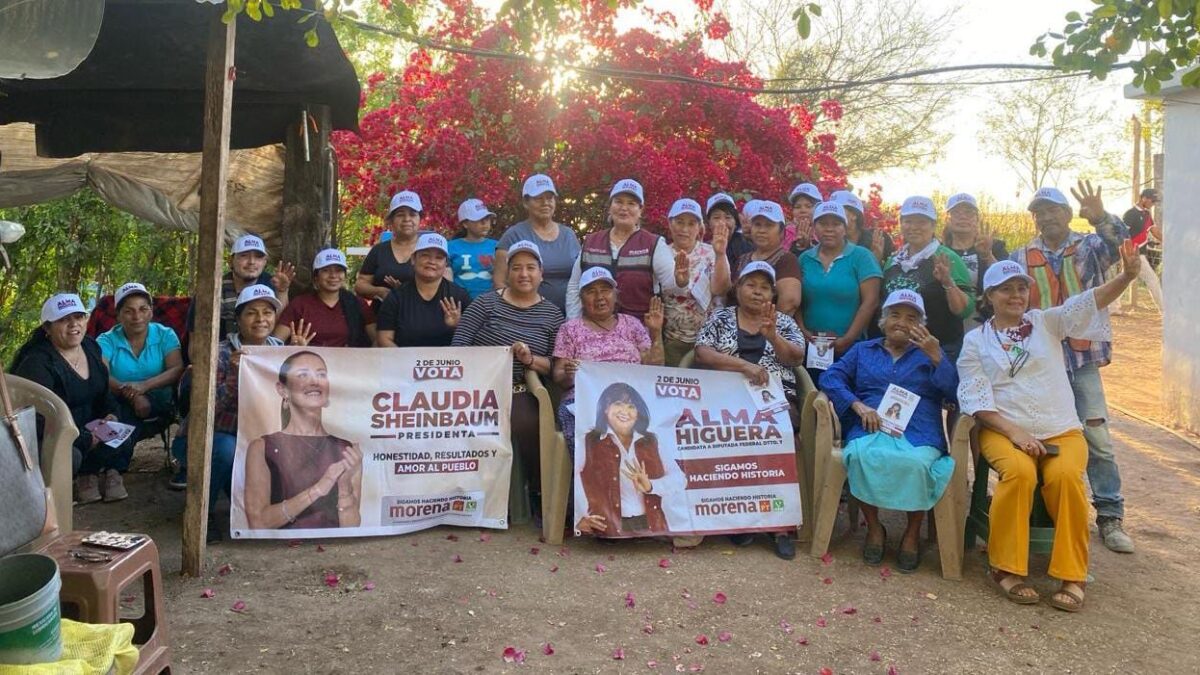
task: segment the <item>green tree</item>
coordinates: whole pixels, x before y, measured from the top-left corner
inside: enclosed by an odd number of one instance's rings
[[[1200,49],[1200,3],[1195,0],[1091,0],[1096,7],[1085,14],[1074,10],[1065,16],[1067,22],[1061,32],[1049,32],[1040,36],[1030,50],[1031,55],[1045,57],[1049,53],[1055,65],[1071,71],[1087,71],[1093,78],[1104,79],[1123,58],[1128,58],[1136,44],[1142,55],[1129,60],[1134,73],[1133,84],[1152,94],[1159,91],[1163,82],[1172,79],[1179,70],[1190,69],[1182,76],[1182,85],[1200,87],[1200,67],[1196,67]]]
[[[936,158],[948,137],[938,131],[938,124],[953,108],[954,86],[913,86],[891,83],[850,87],[840,85],[937,65],[946,25],[952,25],[958,7],[937,11],[916,0],[823,0],[821,17],[808,40],[802,40],[789,20],[791,5],[764,0],[747,0],[722,6],[734,17],[732,33],[723,42],[730,56],[745,61],[772,78],[783,78],[773,86],[795,88],[830,87],[808,96],[770,96],[770,102],[783,105],[803,104],[811,108],[819,100],[836,99],[844,111],[837,129],[839,163],[851,174],[874,173],[888,168],[917,167]]]
[[[1103,143],[1112,132],[1114,126],[1107,109],[1091,105],[1085,79],[1076,77],[1051,79],[996,87],[991,105],[983,117],[984,127],[980,134],[980,140],[986,148],[1002,157],[1016,173],[1021,187],[1031,193],[1042,186],[1057,183],[1062,173],[1095,170],[1103,151]]]
[[[87,302],[129,281],[140,281],[156,294],[172,295],[189,294],[193,272],[191,250],[196,236],[190,232],[172,231],[138,219],[110,206],[91,191],[85,189],[65,198],[37,205],[0,210],[0,219],[21,223],[27,231],[20,241],[6,247],[13,267],[0,270],[0,357],[5,364],[39,321],[40,307],[45,299],[56,292],[79,292]]]

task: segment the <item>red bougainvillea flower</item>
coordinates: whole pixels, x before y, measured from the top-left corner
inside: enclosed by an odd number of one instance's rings
[[[339,577],[336,573],[332,572],[327,572],[324,578],[324,583],[327,587],[332,588],[336,588],[339,583]]]
[[[666,558],[661,558],[658,563],[659,568],[668,568],[672,565],[670,559]]]
[[[362,74],[366,84],[358,133],[334,133],[343,194],[340,203],[345,213],[378,218],[395,191],[415,189],[426,206],[421,227],[447,232],[456,227],[455,206],[466,197],[478,197],[497,213],[500,226],[525,218],[518,191],[526,175],[539,172],[551,175],[561,196],[554,219],[584,233],[603,227],[608,188],[615,179],[630,175],[647,188],[643,222],[650,231],[663,232],[670,204],[682,195],[702,199],[720,189],[737,194],[739,200],[756,197],[780,200],[795,183],[812,180],[824,193],[845,186],[846,178],[834,155],[840,106],[825,101],[809,109],[800,105],[768,107],[752,93],[764,84],[744,63],[723,61],[708,54],[703,40],[726,38],[730,21],[712,10],[712,0],[694,0],[702,12],[702,30],[654,32],[653,27],[618,30],[616,20],[623,2],[562,3],[555,36],[573,36],[558,56],[568,61],[598,63],[614,69],[677,74],[747,88],[738,91],[674,82],[592,77],[562,78],[557,70],[540,61],[488,59],[466,54],[433,54],[423,49],[414,50],[396,72]],[[431,17],[429,36],[467,47],[511,50],[515,31],[472,5],[455,0]],[[668,12],[651,12],[648,21],[665,27],[675,22]],[[383,230],[375,220],[366,236],[373,240]],[[868,213],[868,226],[877,227],[878,212]]]
[[[242,613],[246,611],[247,606],[244,601],[239,599],[235,601],[231,607],[231,611],[238,613]]]
[[[512,646],[506,646],[502,653],[502,658],[505,663],[524,663],[526,656],[526,651]]]
[[[635,607],[635,600],[634,596],[632,592],[626,592],[624,599],[624,603],[625,607],[631,609]]]
[[[881,656],[879,652],[873,649],[869,654],[869,660],[873,662],[877,662],[881,661]]]
[[[375,589],[375,583],[372,581],[367,581],[363,586],[363,591],[371,591]]]
[[[209,599],[215,597],[215,591],[211,588],[206,588],[201,591],[200,598]]]
[[[696,644],[703,646],[709,645],[709,639],[707,635],[701,634],[696,636],[694,640]]]
[[[623,648],[618,647],[613,651],[612,656],[612,660],[625,660],[625,652]]]
[[[226,563],[219,568],[217,572],[219,576],[225,576],[231,573],[234,570],[230,564]]]
[[[733,636],[731,632],[727,631],[721,631],[718,635],[718,640],[723,643],[731,641]]]
[[[541,648],[543,655],[549,656],[555,654],[555,651],[551,643],[544,643]]]
[[[724,605],[727,601],[727,597],[725,593],[719,591],[714,594],[713,598],[713,602],[719,605]]]

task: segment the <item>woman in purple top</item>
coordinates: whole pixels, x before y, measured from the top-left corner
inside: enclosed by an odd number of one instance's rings
[[[311,351],[300,351],[289,356],[281,365],[276,389],[281,397],[281,431],[254,440],[248,447],[245,471],[245,509],[249,529],[357,527],[361,522],[360,506],[362,475],[362,453],[355,444],[329,434],[322,423],[322,410],[329,405],[329,384],[326,362]]]

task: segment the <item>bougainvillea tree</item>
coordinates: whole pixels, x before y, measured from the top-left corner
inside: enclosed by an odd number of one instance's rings
[[[721,189],[741,197],[782,200],[791,186],[802,180],[813,180],[825,191],[842,188],[846,178],[835,158],[836,140],[832,130],[842,111],[834,100],[813,107],[770,108],[759,104],[752,93],[698,85],[579,73],[555,64],[583,62],[625,72],[674,74],[754,89],[762,85],[744,64],[719,61],[704,53],[704,40],[721,39],[728,31],[728,23],[711,9],[711,0],[696,0],[706,24],[672,39],[641,28],[620,32],[615,27],[616,12],[626,3],[584,0],[575,11],[560,17],[556,34],[541,43],[540,60],[492,58],[478,52],[518,52],[514,31],[506,23],[489,21],[467,0],[451,1],[431,33],[441,43],[470,47],[468,54],[416,49],[399,71],[367,74],[364,100],[377,107],[363,113],[359,134],[341,133],[336,138],[346,209],[382,214],[392,193],[405,188],[418,191],[426,208],[425,226],[450,229],[458,202],[476,196],[498,212],[501,228],[521,218],[520,185],[527,175],[547,172],[559,186],[560,204],[556,219],[586,232],[602,226],[608,187],[618,179],[631,176],[644,184],[646,192],[645,226],[662,231],[671,201],[686,195],[700,200]],[[647,24],[672,25],[674,17],[645,11]]]

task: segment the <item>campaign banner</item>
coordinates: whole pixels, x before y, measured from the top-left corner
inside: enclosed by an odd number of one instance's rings
[[[285,347],[244,347],[239,358],[238,427],[231,493],[231,531],[234,538],[348,537],[400,534],[442,525],[506,529],[512,454],[510,436],[511,382],[511,349],[507,347],[373,349]]]
[[[583,362],[575,377],[574,533],[618,538],[663,535],[700,535],[763,531],[781,531],[800,526],[802,519],[794,437],[781,384],[775,377],[766,387],[753,386],[740,374],[722,372],[620,364]]]

